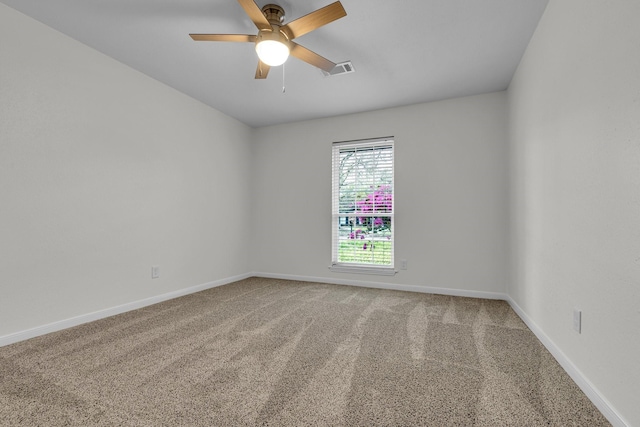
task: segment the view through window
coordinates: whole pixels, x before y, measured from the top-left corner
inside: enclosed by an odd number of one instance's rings
[[[394,142],[392,138],[379,139],[353,142],[333,143],[333,235],[332,266],[372,267],[377,268],[393,268],[394,264],[393,214],[394,204],[393,166],[394,162]]]

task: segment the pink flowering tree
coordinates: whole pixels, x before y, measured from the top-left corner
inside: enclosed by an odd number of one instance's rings
[[[353,212],[353,219],[359,227],[348,235],[350,239],[354,239],[367,240],[374,236],[386,237],[390,240],[391,226],[391,220],[390,216],[384,214],[392,213],[393,199],[393,195],[391,191],[391,187],[387,185],[382,185],[356,200]],[[369,243],[365,242],[362,249],[367,249]]]

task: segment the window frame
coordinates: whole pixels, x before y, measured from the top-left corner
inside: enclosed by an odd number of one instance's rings
[[[398,272],[395,268],[395,184],[395,140],[393,136],[359,140],[334,142],[332,146],[332,203],[331,262],[329,268],[332,272],[370,274],[375,275],[394,275]],[[340,153],[346,149],[372,149],[391,146],[391,193],[394,197],[391,207],[391,212],[373,213],[362,216],[369,217],[390,217],[390,239],[391,243],[390,256],[391,260],[390,264],[375,264],[351,262],[339,262],[340,232],[340,218],[345,216],[344,212],[340,213]],[[383,185],[373,180],[372,185]]]

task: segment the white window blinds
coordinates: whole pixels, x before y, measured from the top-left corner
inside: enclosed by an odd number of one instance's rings
[[[392,138],[384,138],[364,141],[334,143],[332,166],[333,173],[332,208],[332,267],[346,266],[367,269],[393,269],[394,265],[394,142]]]

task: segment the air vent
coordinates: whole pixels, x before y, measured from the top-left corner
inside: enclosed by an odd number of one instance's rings
[[[321,71],[325,77],[333,76],[342,74],[353,73],[355,70],[351,61],[347,61],[338,64],[329,72],[322,70]]]

